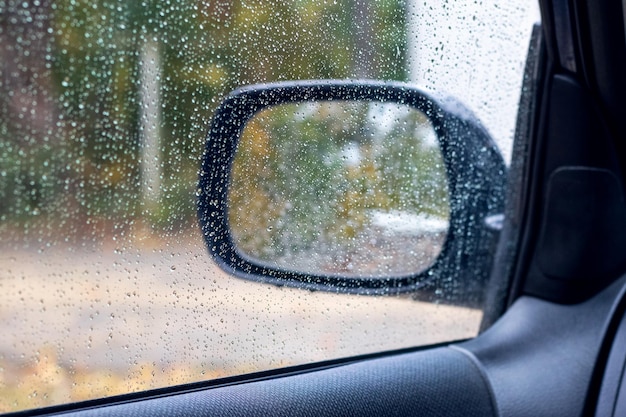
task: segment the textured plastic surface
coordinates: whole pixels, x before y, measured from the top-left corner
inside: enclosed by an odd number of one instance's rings
[[[479,369],[465,354],[449,348],[440,348],[432,350],[367,361],[325,370],[259,382],[224,387],[83,411],[70,414],[83,417],[90,416],[334,416],[442,416],[484,417],[495,416],[495,410],[489,387]]]
[[[529,297],[521,297],[496,324],[479,337],[458,346],[480,365],[492,384],[500,417],[540,417],[581,416],[585,407],[599,353],[603,343],[608,323],[622,294],[626,279],[622,278],[587,302],[574,305],[561,305]]]
[[[541,180],[532,187],[538,199],[534,210],[542,212],[541,224],[527,228],[528,233],[540,233],[524,244],[528,249],[534,245],[534,258],[529,264],[523,293],[561,303],[578,303],[590,298],[609,285],[623,273],[625,261],[623,249],[624,240],[622,231],[625,223],[622,176],[609,130],[603,120],[602,115],[587,91],[574,78],[561,75],[554,75],[551,86],[545,92],[549,94],[549,106],[544,111],[545,120],[544,145],[545,158],[541,159]]]
[[[537,256],[541,270],[547,276],[554,279],[584,282],[606,280],[619,275],[626,263],[626,234],[614,232],[626,230],[626,213],[620,180],[610,170],[584,167],[563,167],[558,169],[551,175],[548,187],[548,196],[545,210],[544,225]]]
[[[615,335],[608,358],[605,372],[602,381],[601,389],[599,393],[595,417],[609,417],[626,416],[626,315],[622,314],[621,321]]]

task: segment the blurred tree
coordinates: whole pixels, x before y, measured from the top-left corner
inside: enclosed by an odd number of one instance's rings
[[[0,145],[4,150],[0,158],[4,171],[22,172],[0,186],[1,199],[0,215],[16,218],[37,209],[55,217],[60,209],[71,213],[66,221],[91,222],[142,217],[140,160],[141,52],[147,42],[157,42],[160,56],[161,160],[160,204],[151,221],[170,229],[196,223],[194,195],[197,169],[210,117],[215,106],[228,91],[244,84],[292,79],[367,77],[406,80],[404,0],[219,0],[207,2],[196,0],[143,0],[130,2],[119,0],[52,0],[34,2],[11,2],[7,7],[18,14],[0,13],[0,47],[12,49],[15,60],[2,63],[4,91],[0,124]],[[13,139],[21,135],[46,146],[25,149]],[[47,148],[53,159],[41,153]],[[24,166],[16,168],[18,159]]]
[[[60,145],[55,124],[59,113],[56,97],[51,92],[54,83],[50,69],[52,45],[54,40],[50,28],[51,1],[41,1],[36,4],[8,0],[0,8],[0,48],[3,58],[0,62],[0,219],[5,220],[9,215],[20,218],[31,218],[38,215],[42,207],[46,207],[60,187],[54,183],[54,177],[62,174],[55,170],[53,161]]]

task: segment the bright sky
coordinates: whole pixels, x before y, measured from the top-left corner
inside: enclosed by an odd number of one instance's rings
[[[488,0],[432,1],[410,0],[409,43],[409,54],[412,82],[433,91],[453,96],[462,102],[476,114],[490,133],[502,151],[506,161],[510,161],[516,114],[519,99],[523,70],[533,23],[541,21],[536,1],[512,0],[508,1]]]

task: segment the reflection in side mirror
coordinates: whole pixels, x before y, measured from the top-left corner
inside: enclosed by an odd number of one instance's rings
[[[434,128],[425,114],[406,104],[359,101],[316,101],[296,104],[279,104],[260,111],[248,121],[239,140],[232,168],[228,197],[228,219],[236,249],[243,258],[272,267],[301,273],[384,278],[420,273],[431,266],[441,251],[447,234],[450,212],[445,167]]]
[[[311,81],[252,86],[233,92],[216,111],[207,141],[199,177],[198,217],[210,253],[221,268],[240,278],[309,289],[367,294],[387,294],[422,291],[418,294],[435,294],[433,300],[476,306],[482,302],[498,233],[486,225],[485,218],[503,212],[506,167],[493,141],[470,112],[454,100],[438,101],[426,93],[406,85],[365,81]]]

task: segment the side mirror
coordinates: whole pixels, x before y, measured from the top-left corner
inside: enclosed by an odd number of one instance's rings
[[[437,100],[424,92],[403,84],[362,81],[312,81],[251,86],[233,92],[217,109],[209,132],[199,177],[198,217],[210,253],[221,268],[239,278],[308,289],[365,294],[392,294],[427,289],[442,301],[463,304],[479,304],[488,274],[498,232],[487,224],[487,217],[502,213],[506,167],[493,141],[471,113],[454,100]]]

